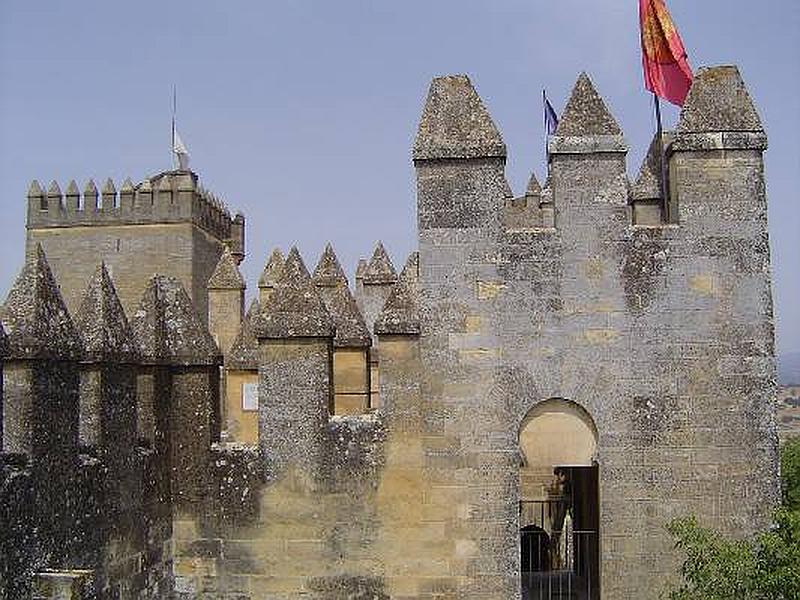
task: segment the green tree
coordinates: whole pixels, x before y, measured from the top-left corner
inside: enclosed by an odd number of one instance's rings
[[[787,440],[781,451],[782,498],[784,507],[790,510],[796,511],[800,511],[800,436]]]
[[[794,438],[785,444],[781,452],[782,496],[783,505],[775,514],[772,529],[749,540],[728,539],[712,529],[701,527],[693,516],[677,519],[668,524],[667,529],[675,537],[676,545],[686,556],[681,568],[682,579],[679,585],[668,593],[669,600],[800,600],[800,438]]]

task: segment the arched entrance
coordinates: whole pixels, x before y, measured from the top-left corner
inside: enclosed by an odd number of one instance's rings
[[[521,459],[520,472],[520,502],[519,513],[522,598],[533,600],[548,600],[558,598],[593,600],[599,598],[599,539],[598,469],[596,462],[597,430],[590,415],[576,403],[559,399],[541,402],[527,414],[520,427],[519,442]]]

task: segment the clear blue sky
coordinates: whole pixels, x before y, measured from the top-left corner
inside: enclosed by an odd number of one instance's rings
[[[139,178],[170,167],[170,112],[172,83],[179,88],[179,129],[204,184],[248,216],[248,255],[243,271],[253,283],[271,247],[298,244],[310,268],[329,239],[350,273],[358,256],[369,256],[376,239],[382,239],[398,265],[415,244],[415,201],[410,149],[430,77],[450,73],[469,73],[509,145],[508,178],[517,194],[522,191],[531,170],[544,174],[540,95],[544,86],[560,112],[579,71],[588,70],[631,142],[628,167],[634,176],[653,130],[650,100],[641,87],[637,0],[420,0],[384,1],[367,0],[173,1],[111,2],[107,0],[57,1],[3,0],[0,4],[0,188],[4,210],[0,289],[7,290],[22,262],[26,190],[31,179],[69,181]],[[669,0],[669,4],[694,65],[738,63],[770,135],[767,169],[779,350],[800,350],[800,154],[797,147],[800,136],[800,3],[795,0]],[[668,109],[665,119],[673,125],[678,113]]]

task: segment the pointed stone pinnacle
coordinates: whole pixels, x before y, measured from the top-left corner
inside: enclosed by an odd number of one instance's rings
[[[246,288],[246,284],[238,268],[236,261],[231,253],[229,248],[226,247],[221,256],[216,266],[214,271],[208,281],[207,289],[228,289],[241,290]]]
[[[368,261],[362,257],[358,261],[355,273],[355,279],[363,279],[366,273],[368,266]]]
[[[741,132],[750,132],[763,133],[763,126],[751,98],[736,66],[719,66],[717,67],[704,67],[698,70],[688,96],[682,110],[678,126],[678,133]]]
[[[632,187],[631,193],[633,200],[652,199],[656,199],[661,198],[661,160],[660,153],[663,147],[659,143],[657,133],[653,138],[649,147],[648,152],[640,168],[636,181]],[[664,148],[668,147],[674,138],[674,132],[664,132],[662,142]]]
[[[47,197],[61,197],[62,193],[59,185],[57,181],[53,180],[50,185],[47,192]]]
[[[534,172],[532,172],[527,186],[526,192],[525,196],[541,196],[542,191],[539,183]]]
[[[572,136],[621,135],[622,131],[586,73],[582,72],[577,80],[556,131],[556,136]]]
[[[400,274],[399,279],[403,281],[416,283],[419,278],[419,252],[415,251],[410,253]]]
[[[313,337],[333,337],[334,331],[333,322],[309,274],[297,249],[293,247],[288,255],[279,278],[276,283],[273,295],[267,306],[262,306],[256,329],[256,337],[278,339]]]
[[[69,182],[64,195],[71,197],[79,196],[80,194],[79,189],[75,180],[74,179]]]
[[[436,77],[431,83],[414,144],[413,155],[414,160],[444,159],[453,158],[506,157],[506,147],[499,132],[468,77],[464,75]]]
[[[259,344],[254,332],[254,326],[260,312],[260,308],[258,300],[254,299],[251,303],[247,311],[240,330],[230,349],[229,353],[225,358],[225,364],[227,368],[243,370],[257,370],[259,365]]]
[[[270,288],[274,287],[281,274],[285,260],[280,249],[275,248],[272,252],[263,270],[258,283],[259,288]]]
[[[221,364],[221,354],[209,332],[200,320],[185,289],[176,278],[156,275],[148,283],[139,306],[130,322],[135,340],[144,360],[151,364],[182,365],[204,365]]]
[[[371,346],[371,336],[363,316],[345,280],[329,286],[321,286],[317,283],[319,292],[332,319],[335,327],[334,347],[339,348],[349,347],[354,348],[362,348]]]
[[[27,195],[29,197],[41,197],[45,195],[38,181],[39,180],[34,179],[31,183]]]
[[[89,179],[84,188],[84,196],[92,196],[96,197],[98,194],[97,188],[93,179]]]
[[[84,345],[86,359],[99,362],[129,363],[138,361],[138,349],[133,338],[133,334],[112,281],[102,262],[95,271],[84,293],[79,309],[76,314],[75,323]]]
[[[371,259],[364,274],[364,283],[370,285],[389,284],[397,282],[397,273],[381,241],[379,241],[376,246]]]
[[[317,286],[324,287],[330,287],[337,286],[341,284],[348,286],[347,278],[330,243],[327,243],[325,248],[316,266],[312,279]]]
[[[133,193],[134,191],[134,186],[130,178],[126,178],[123,183],[120,189],[120,194]]]
[[[374,332],[379,335],[419,335],[420,329],[418,302],[416,286],[408,281],[401,281],[394,287],[374,325]]]
[[[0,312],[0,317],[8,337],[9,358],[20,359],[43,358],[47,359],[76,360],[82,356],[82,343],[55,281],[41,245],[37,244],[11,289]]]
[[[112,179],[108,178],[107,179],[102,188],[102,195],[116,195],[116,189]]]

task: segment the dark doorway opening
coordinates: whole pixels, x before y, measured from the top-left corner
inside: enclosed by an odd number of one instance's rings
[[[520,501],[520,547],[522,590],[522,598],[526,600],[599,600],[599,538],[598,470],[596,466],[559,466],[554,469],[552,478],[544,487],[543,499]]]

